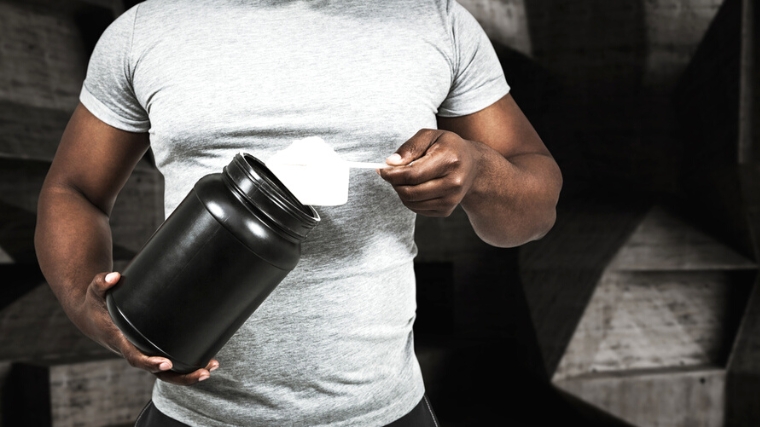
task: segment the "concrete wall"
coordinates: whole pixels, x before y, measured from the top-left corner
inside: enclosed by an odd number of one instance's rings
[[[676,83],[683,72],[722,1],[718,0],[623,0],[615,1],[593,0],[466,0],[461,2],[478,20],[494,41],[532,58],[558,85],[545,102],[551,103],[551,111],[533,119],[542,123],[542,136],[559,161],[565,175],[571,179],[569,185],[581,182],[606,182],[609,188],[624,191],[672,192],[677,190],[682,143],[679,139],[671,98]],[[510,81],[514,87],[524,83],[514,78]]]
[[[600,186],[609,191],[628,193],[672,193],[677,191],[682,147],[671,102],[673,90],[722,1],[708,0],[464,0],[460,2],[478,19],[495,44],[501,44],[506,74],[519,101],[560,163],[567,182],[563,198],[571,197],[576,187]],[[19,1],[0,0],[0,114],[12,115],[23,107],[33,132],[19,133],[20,126],[0,133],[0,154],[17,158],[33,158],[36,163],[28,167],[20,160],[14,168],[33,172],[23,186],[0,186],[0,199],[33,215],[34,197],[15,197],[18,188],[37,188],[45,171],[38,162],[49,159],[62,129],[62,118],[75,106],[85,69],[88,43],[71,5],[119,3],[106,0],[58,2],[54,0]],[[514,279],[513,253],[496,251],[476,241],[462,211],[445,220],[420,218],[417,224],[421,263],[449,263],[454,274],[441,311],[451,311],[453,331],[476,337],[513,336],[515,329],[526,327],[512,308],[524,298]],[[157,223],[129,222],[140,215],[140,206],[160,207],[159,178],[151,175],[125,194],[134,196],[135,203],[122,199],[125,210],[114,215],[119,244],[133,252]],[[32,353],[0,356],[0,379],[12,360],[29,357]],[[38,288],[23,299],[38,298],[50,308],[52,295]],[[45,149],[32,153],[21,148],[28,138],[37,138]],[[61,312],[41,313],[26,308],[25,317],[37,313],[66,324]],[[10,319],[22,306],[0,307],[0,318]],[[10,339],[26,333],[24,328],[10,327],[2,331]],[[78,336],[69,324],[60,329],[68,336]],[[82,341],[76,341],[75,349],[96,350]],[[34,347],[32,356],[39,356],[42,346]],[[42,317],[30,320],[30,324],[39,325]]]
[[[0,39],[4,41],[0,46],[0,99],[25,105],[71,111],[77,103],[81,82],[84,78],[87,58],[78,28],[72,19],[50,10],[9,3],[0,3]]]
[[[462,0],[458,2],[463,6],[478,20],[488,36],[493,40],[510,47],[526,55],[531,55],[532,49],[528,26],[528,21],[526,15],[525,0]]]
[[[0,276],[4,277],[0,293],[0,426],[29,425],[31,412],[22,412],[31,399],[19,401],[19,396],[37,399],[44,416],[35,418],[41,425],[90,426],[112,425],[132,420],[149,398],[153,376],[146,372],[133,369],[124,361],[83,335],[69,320],[39,272],[32,242],[39,191],[68,120],[77,103],[90,52],[99,34],[113,18],[120,2],[109,0],[68,1],[46,0],[2,0],[0,4]],[[111,221],[114,230],[115,252],[122,258],[118,263],[120,269],[163,220],[162,177],[146,162],[142,162],[118,199]],[[33,390],[8,382],[19,362],[44,359],[50,368],[44,368],[49,378]],[[92,371],[84,359],[95,357],[102,375],[88,376]]]

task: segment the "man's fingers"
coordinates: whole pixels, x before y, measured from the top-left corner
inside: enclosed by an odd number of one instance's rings
[[[188,374],[180,374],[170,371],[173,365],[171,361],[163,357],[145,355],[131,343],[125,337],[111,321],[108,314],[105,310],[104,301],[106,292],[118,283],[121,277],[117,271],[109,273],[102,273],[95,276],[88,290],[90,300],[95,299],[95,304],[101,305],[99,310],[89,319],[97,324],[102,336],[101,342],[109,348],[122,355],[131,366],[145,370],[152,373],[162,380],[179,385],[190,385],[206,379],[210,377],[210,371],[217,369],[219,365],[218,361],[213,360],[208,363],[205,369],[200,369]]]
[[[122,354],[125,358],[132,366],[146,370],[150,372],[163,381],[179,385],[190,385],[209,379],[211,371],[218,369],[219,363],[217,360],[213,359],[203,368],[187,374],[182,374],[170,371],[172,367],[171,361],[162,357],[144,355],[140,351],[130,344],[124,347]]]
[[[393,166],[407,165],[412,162],[422,157],[430,146],[434,144],[441,132],[441,131],[433,129],[422,129],[411,138],[401,145],[397,151],[386,159],[386,163]]]
[[[446,196],[449,192],[448,188],[443,183],[443,179],[435,179],[437,180],[427,181],[418,185],[398,185],[393,187],[398,194],[400,199],[405,203],[412,202],[421,202],[429,200],[438,199]]]
[[[447,174],[449,170],[448,162],[443,158],[433,155],[429,155],[416,160],[413,164],[400,167],[392,167],[379,169],[380,176],[392,185],[417,185],[438,178]]]
[[[219,362],[215,359],[213,359],[207,364],[206,369],[210,372],[211,372],[219,368]]]
[[[124,341],[121,346],[120,350],[124,358],[129,362],[131,366],[135,367],[154,373],[169,371],[172,367],[171,361],[163,357],[155,356],[148,356],[142,353],[124,338],[123,339]]]
[[[169,371],[172,367],[172,363],[168,359],[161,357],[146,357],[141,361],[145,364],[147,370],[152,373],[155,373]]]
[[[160,380],[174,384],[181,385],[191,385],[207,379],[210,377],[210,372],[206,369],[200,369],[187,374],[181,374],[173,372],[161,372],[155,374]]]
[[[436,130],[422,130],[400,148],[395,164],[390,157],[387,161],[392,167],[377,170],[381,177],[392,185],[403,203],[411,210],[424,216],[449,216],[460,203],[469,190],[477,173],[477,151],[474,145],[469,143],[454,133]]]
[[[179,385],[191,385],[207,379],[210,377],[212,371],[218,369],[219,363],[216,359],[212,359],[206,366],[206,367],[187,374],[181,374],[173,372],[163,372],[155,373],[156,376],[163,381]]]
[[[105,282],[109,284],[110,285],[114,285],[119,281],[120,277],[120,273],[116,272],[112,272],[107,274],[106,274],[104,278]]]
[[[191,385],[209,378],[212,371],[218,369],[219,363],[216,359],[212,359],[206,366],[206,367],[187,374],[182,374],[170,371],[172,367],[171,361],[165,358],[156,356],[148,356],[144,354],[127,342],[128,343],[124,348],[122,353],[125,358],[132,366],[146,370],[152,373],[161,380],[174,384],[181,385]]]
[[[110,273],[101,273],[95,276],[91,286],[91,290],[100,298],[104,298],[106,291],[116,285],[119,281],[121,277],[119,272],[112,272]]]

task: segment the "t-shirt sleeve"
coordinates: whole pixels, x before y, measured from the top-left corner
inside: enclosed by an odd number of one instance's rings
[[[438,115],[445,117],[454,117],[466,115],[482,110],[497,101],[510,91],[502,69],[493,47],[490,41],[480,25],[469,12],[455,1],[451,1],[450,21],[453,44],[453,81],[448,95],[439,108]]]
[[[102,35],[97,43],[89,62],[86,76],[80,96],[80,101],[91,113],[104,122],[118,129],[133,132],[147,132],[150,128],[148,114],[138,101],[132,84],[133,70],[131,59],[134,23],[139,5],[125,12],[112,23]]]

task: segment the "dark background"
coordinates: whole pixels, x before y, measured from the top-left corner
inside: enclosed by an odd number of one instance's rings
[[[418,355],[429,395],[443,426],[509,425],[522,426],[584,425],[760,426],[760,413],[753,401],[760,394],[759,323],[756,288],[757,235],[760,205],[757,48],[758,6],[751,0],[462,0],[491,37],[515,98],[559,163],[565,180],[555,228],[543,239],[515,249],[494,249],[476,239],[461,209],[447,219],[418,218],[417,233],[418,320],[415,329]],[[82,336],[68,321],[38,271],[32,245],[37,195],[62,131],[77,101],[89,54],[104,28],[131,4],[116,0],[0,0],[0,315],[0,425],[128,425],[150,396],[151,379]],[[117,270],[123,267],[162,220],[162,180],[147,158],[140,164],[120,196],[112,220]]]

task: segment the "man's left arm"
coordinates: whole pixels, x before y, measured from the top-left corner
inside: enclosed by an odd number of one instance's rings
[[[510,95],[506,95],[494,104],[475,113],[459,117],[438,117],[438,129],[423,129],[402,145],[386,162],[394,167],[379,170],[381,177],[392,184],[404,204],[418,214],[429,216],[448,216],[461,204],[478,236],[487,243],[501,247],[512,247],[540,238],[550,230],[554,223],[562,179],[559,168],[536,132]]]

